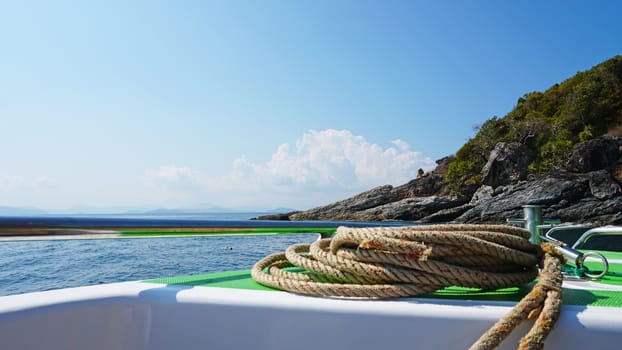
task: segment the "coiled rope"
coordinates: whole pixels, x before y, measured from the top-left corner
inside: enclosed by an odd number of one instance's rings
[[[371,227],[361,228],[339,227],[333,238],[319,240],[311,244],[299,244],[290,246],[285,252],[270,255],[257,262],[252,269],[252,277],[263,285],[296,293],[318,296],[336,297],[385,298],[423,295],[449,286],[481,288],[488,290],[522,285],[533,281],[538,275],[538,264],[542,267],[539,279],[531,291],[506,315],[494,325],[474,345],[470,349],[492,349],[499,345],[522,320],[538,316],[537,320],[531,330],[520,340],[519,349],[541,349],[545,339],[557,319],[561,305],[561,290],[563,257],[555,252],[554,248],[545,243],[542,247],[529,243],[529,232],[523,229],[502,225],[446,225],[399,227]]]

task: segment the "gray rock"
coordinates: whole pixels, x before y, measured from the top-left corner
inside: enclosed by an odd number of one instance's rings
[[[267,220],[284,221],[288,221],[290,220],[290,216],[300,212],[298,211],[295,211],[291,212],[285,213],[269,214],[263,215],[256,217],[250,219],[252,220]]]
[[[474,207],[474,204],[469,203],[458,206],[440,210],[422,218],[419,221],[423,223],[438,223],[451,222],[464,213]]]
[[[571,222],[603,222],[606,217],[622,211],[622,198],[619,184],[607,172],[599,171],[583,174],[569,173],[565,172],[546,175],[533,181],[508,186],[504,192],[481,202],[455,219],[455,221],[471,223],[478,222],[492,222],[501,223],[510,217],[522,217],[522,205],[533,204],[544,205],[543,215],[549,218],[553,218]]]
[[[488,186],[495,187],[512,183],[526,179],[528,174],[527,169],[528,165],[532,162],[534,156],[529,154],[524,146],[518,143],[511,143],[499,142],[490,153],[487,163],[482,170],[483,184]]]
[[[392,220],[415,221],[421,218],[434,213],[440,210],[456,206],[455,201],[447,197],[433,196],[423,197],[408,198],[393,202],[357,213],[357,216],[364,220]]]
[[[614,178],[605,170],[601,170],[593,173],[589,180],[589,184],[590,192],[595,198],[602,200],[609,199],[614,197],[620,195],[621,191],[620,185],[616,182]]]
[[[354,213],[367,209],[376,207],[393,201],[393,186],[386,185],[377,187],[369,191],[360,194],[353,197],[324,206],[301,212],[295,213],[289,216],[289,220],[356,220]]]
[[[601,137],[581,143],[575,146],[571,152],[567,164],[567,169],[570,171],[584,173],[603,169],[612,170],[619,164],[622,156],[620,148],[622,145],[622,137]]]
[[[473,195],[473,196],[470,201],[470,204],[475,205],[491,199],[495,194],[495,190],[490,186],[484,185],[483,184]],[[498,194],[503,192],[499,192]]]

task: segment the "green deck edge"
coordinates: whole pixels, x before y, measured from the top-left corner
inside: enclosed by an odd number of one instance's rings
[[[165,231],[158,229],[150,230],[146,229],[132,230],[126,230],[120,231],[120,237],[138,237],[161,236],[186,236],[193,235],[201,236],[205,235],[210,236],[235,235],[271,235],[290,234],[311,233],[315,233],[319,234],[326,233],[330,234],[335,232],[337,228],[316,227],[318,228],[308,227],[302,228],[291,227],[287,228],[238,228],[214,229],[212,228],[203,230],[197,229],[187,230],[189,229],[178,228],[173,231]]]
[[[606,251],[597,251],[603,254],[607,259],[613,259],[622,260],[622,252]],[[585,252],[587,251],[582,251]]]
[[[203,286],[250,290],[276,291],[255,282],[252,278],[249,270],[234,271],[213,273],[146,280],[145,283],[155,283],[171,285],[194,286]],[[529,290],[529,286],[522,288],[515,287],[489,291],[484,291],[472,288],[450,287],[422,296],[423,298],[446,299],[492,301],[506,301],[515,302],[521,299]],[[622,307],[622,292],[614,291],[600,291],[565,289],[563,299],[565,305],[617,307]]]

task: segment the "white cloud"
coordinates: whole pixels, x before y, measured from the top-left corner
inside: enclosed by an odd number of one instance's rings
[[[195,171],[188,167],[178,167],[174,165],[165,165],[160,167],[157,169],[150,169],[145,171],[144,174],[147,178],[158,180],[162,180],[176,183],[185,180],[190,180],[192,181],[199,176],[199,173]]]
[[[37,189],[46,187],[51,186],[53,185],[53,181],[49,178],[45,176],[41,176],[33,180],[32,186],[33,188],[37,188]]]
[[[223,176],[218,177],[202,174],[194,169],[172,165],[162,166],[157,169],[145,171],[144,175],[151,179],[156,179],[175,184],[182,182],[193,187],[194,191],[201,190],[203,196],[208,196],[212,201],[227,205],[256,205],[269,202],[277,206],[312,206],[339,199],[379,185],[389,184],[398,185],[416,177],[418,168],[429,169],[435,164],[432,160],[411,149],[409,144],[401,140],[392,140],[392,146],[386,148],[369,142],[363,136],[353,135],[350,131],[329,129],[321,131],[312,130],[304,134],[293,146],[288,143],[279,145],[270,160],[264,163],[256,163],[244,157],[234,160],[230,171]]]
[[[44,176],[40,176],[32,179],[15,175],[0,174],[0,190],[21,190],[25,189],[30,188],[36,189],[50,186],[52,182],[48,177]]]
[[[287,179],[292,183],[321,186],[344,187],[374,186],[384,184],[398,184],[415,177],[419,168],[430,168],[434,163],[429,159],[424,157],[418,152],[412,151],[407,143],[401,140],[396,140],[392,142],[397,147],[389,147],[385,149],[378,145],[367,142],[364,137],[355,135],[347,130],[337,130],[329,129],[322,131],[310,131],[306,133],[296,143],[295,151],[291,152],[289,144],[281,145],[268,163],[258,166],[272,181],[276,178],[281,179]]]
[[[14,175],[10,175],[0,174],[0,189],[6,190],[11,189],[17,188],[23,186],[24,182],[24,180],[20,177]]]

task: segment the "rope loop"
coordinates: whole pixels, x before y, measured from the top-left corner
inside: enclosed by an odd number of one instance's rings
[[[518,349],[540,349],[558,316],[561,305],[561,291],[563,257],[545,242],[542,246],[532,245],[528,240],[530,233],[524,229],[503,225],[478,225],[447,224],[397,227],[339,227],[333,238],[319,240],[311,244],[299,244],[289,247],[285,253],[272,254],[257,262],[250,273],[259,284],[300,294],[331,297],[370,298],[391,298],[423,295],[449,286],[480,288],[488,290],[518,286],[531,282],[538,276],[538,265],[542,271],[531,292],[520,301],[513,310],[501,319],[474,343],[471,349],[493,349],[523,320],[537,315],[538,319],[530,331],[521,341]]]

